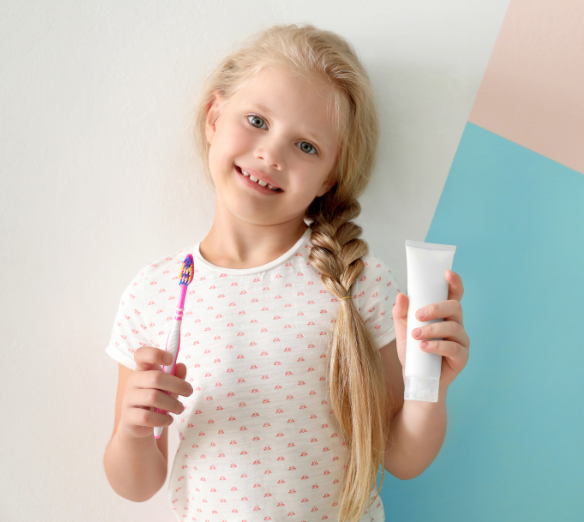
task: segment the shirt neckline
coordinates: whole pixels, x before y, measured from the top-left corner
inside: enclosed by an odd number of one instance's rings
[[[293,246],[285,253],[276,259],[266,264],[256,267],[252,267],[244,269],[229,268],[217,266],[204,259],[200,253],[200,241],[194,246],[192,254],[195,261],[209,269],[217,272],[235,275],[244,275],[267,271],[283,263],[294,255],[305,241],[309,240],[312,231],[310,227],[309,227]]]

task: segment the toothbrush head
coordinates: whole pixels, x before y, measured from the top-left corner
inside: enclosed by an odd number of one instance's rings
[[[184,285],[189,285],[192,280],[193,276],[193,257],[190,253],[185,259],[181,271],[181,276],[179,286]]]

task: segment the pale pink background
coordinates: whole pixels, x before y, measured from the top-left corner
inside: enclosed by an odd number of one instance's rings
[[[581,173],[584,173],[584,1],[578,0],[511,0],[470,115],[469,121]]]

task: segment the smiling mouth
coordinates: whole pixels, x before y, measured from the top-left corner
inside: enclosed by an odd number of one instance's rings
[[[257,182],[253,181],[250,177],[251,176],[245,176],[243,173],[241,168],[237,165],[235,165],[236,171],[241,175],[247,177],[249,181],[255,183],[260,186],[275,193],[282,193],[283,191],[284,190],[278,188],[270,189],[267,185],[265,186],[261,185]]]

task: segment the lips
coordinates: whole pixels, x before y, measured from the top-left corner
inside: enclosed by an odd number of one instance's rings
[[[272,178],[263,172],[259,171],[260,170],[255,170],[248,166],[235,165],[235,168],[242,172],[245,170],[246,173],[251,175],[255,178],[273,187],[279,191],[285,192],[280,188]]]
[[[241,169],[238,165],[235,165],[235,171],[241,179],[246,185],[255,189],[259,192],[263,194],[268,194],[274,196],[278,194],[282,194],[283,190],[281,188],[277,191],[262,186],[258,183],[250,179],[249,176],[244,176]],[[253,170],[250,172],[246,169],[247,173],[252,175],[252,176],[256,177]]]

